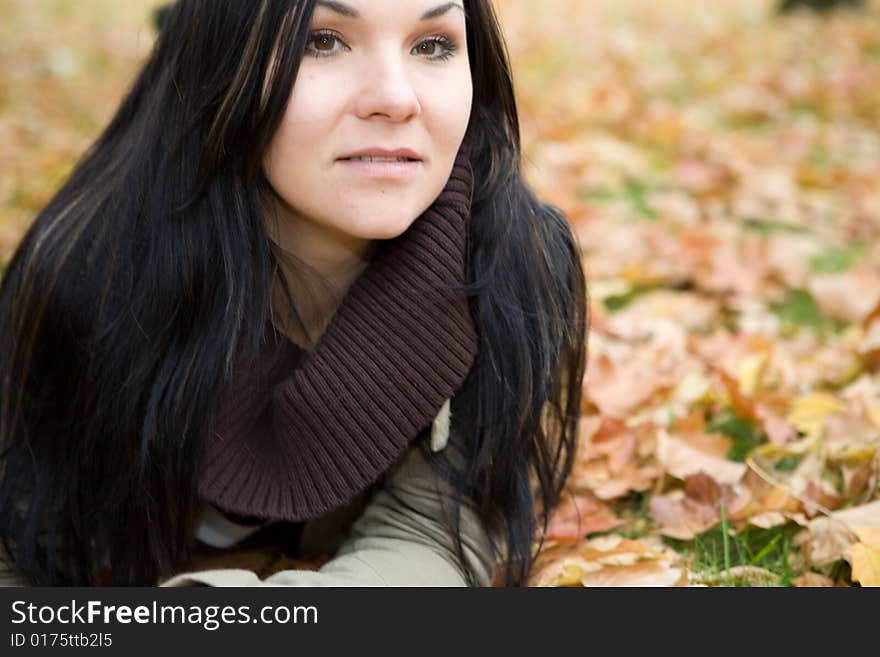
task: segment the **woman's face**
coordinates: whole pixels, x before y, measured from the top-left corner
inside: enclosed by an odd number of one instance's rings
[[[336,236],[340,241],[386,239],[398,236],[437,198],[447,181],[467,127],[471,109],[472,92],[462,0],[344,0],[340,2],[318,1],[312,21],[311,34],[286,112],[264,158],[264,173],[280,199],[285,234],[295,235],[297,230]],[[404,161],[387,161],[402,156]]]

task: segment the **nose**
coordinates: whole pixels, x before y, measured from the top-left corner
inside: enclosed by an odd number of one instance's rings
[[[356,113],[361,118],[366,119],[376,116],[384,117],[391,121],[398,122],[406,121],[420,114],[421,108],[417,91],[407,69],[408,63],[404,57],[389,48],[365,59],[365,69],[362,77],[363,83],[359,86],[356,104]]]

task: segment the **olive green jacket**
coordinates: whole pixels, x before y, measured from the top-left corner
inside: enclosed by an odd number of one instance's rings
[[[466,586],[444,518],[451,513],[450,486],[435,474],[415,443],[408,448],[403,457],[387,472],[383,482],[368,498],[306,524],[303,535],[314,549],[320,549],[322,540],[326,545],[339,545],[333,557],[318,570],[281,570],[263,579],[251,570],[240,568],[221,568],[181,573],[157,585],[164,586],[287,586],[314,587],[379,586]],[[462,505],[460,528],[465,556],[476,574],[478,586],[492,586],[496,563],[490,537],[474,511],[466,505]],[[432,449],[444,448],[447,441],[456,442],[455,433],[449,434],[448,408],[447,404],[445,422],[435,421],[431,439]],[[23,584],[0,557],[0,585],[14,586]],[[354,509],[360,514],[344,535],[334,525],[336,520],[344,517]]]

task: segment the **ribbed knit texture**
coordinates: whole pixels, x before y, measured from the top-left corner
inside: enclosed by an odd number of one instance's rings
[[[446,187],[431,206],[399,237],[381,243],[372,261],[351,286],[311,353],[306,352],[268,325],[263,352],[257,360],[240,368],[223,397],[199,472],[199,492],[206,501],[229,513],[269,520],[299,521],[313,518],[346,503],[372,483],[397,460],[411,440],[437,416],[446,401],[460,388],[473,364],[478,346],[478,336],[465,297],[443,289],[464,282],[467,223],[469,218],[472,175],[464,146],[458,155]]]

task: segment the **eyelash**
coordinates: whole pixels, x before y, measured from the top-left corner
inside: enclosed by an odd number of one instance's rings
[[[435,43],[445,49],[444,53],[440,55],[430,56],[424,58],[433,61],[445,61],[452,57],[457,49],[456,43],[446,36],[441,34],[432,36],[420,41],[414,50],[426,43]],[[345,49],[350,49],[336,32],[326,30],[320,30],[311,33],[308,38],[306,46],[305,52],[316,58],[328,57],[338,53],[332,52],[322,52],[312,48],[310,46],[314,39],[326,36],[336,40],[343,45]]]

